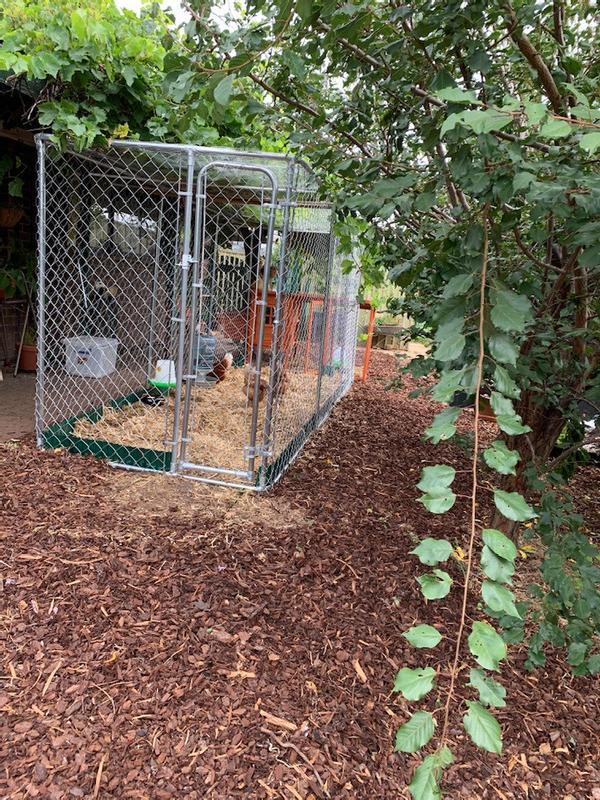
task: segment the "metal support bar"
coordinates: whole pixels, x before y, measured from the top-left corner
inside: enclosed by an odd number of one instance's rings
[[[181,265],[180,317],[178,339],[173,429],[173,436],[174,444],[172,449],[171,472],[176,473],[178,469],[178,452],[183,376],[185,340],[185,317],[187,305],[188,272],[189,267],[192,215],[192,198],[189,194],[186,198],[184,216],[184,232],[183,251]],[[187,169],[187,177],[188,187],[192,184],[194,173],[194,154],[192,150],[188,150]]]
[[[323,309],[322,332],[319,353],[317,385],[316,396],[316,409],[317,419],[320,413],[321,401],[322,379],[324,367],[323,361],[325,349],[325,345],[328,333],[328,319],[330,311],[331,277],[333,269],[333,264],[335,255],[336,239],[333,231],[334,217],[335,210],[332,208],[331,214],[330,233],[328,260],[328,265],[323,300]]]
[[[38,282],[37,311],[38,315],[37,326],[37,344],[36,405],[35,411],[36,421],[36,438],[39,448],[43,443],[43,432],[45,425],[45,345],[46,337],[45,314],[46,270],[46,247],[47,203],[46,198],[45,139],[40,136],[36,136],[36,147],[38,158]]]
[[[283,205],[284,211],[277,281],[276,288],[276,303],[274,311],[274,332],[270,366],[270,371],[265,416],[263,440],[263,452],[262,469],[260,479],[261,485],[264,486],[268,458],[271,454],[268,444],[271,438],[272,421],[274,402],[274,392],[280,373],[278,356],[280,343],[284,334],[285,325],[279,323],[282,319],[282,306],[285,283],[285,276],[287,236],[290,224],[291,193],[294,180],[294,163],[288,166],[286,193]]]

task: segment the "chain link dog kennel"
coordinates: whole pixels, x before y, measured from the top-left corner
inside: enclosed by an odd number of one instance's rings
[[[37,139],[39,162],[39,357],[36,416],[38,445],[100,456],[117,466],[169,472],[213,483],[259,489],[273,485],[300,451],[309,434],[324,420],[352,383],[357,323],[357,275],[342,272],[332,229],[332,207],[320,199],[314,176],[305,164],[289,156],[170,144],[115,141],[105,152],[61,152],[46,135]]]

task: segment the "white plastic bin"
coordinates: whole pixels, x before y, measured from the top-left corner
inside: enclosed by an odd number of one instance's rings
[[[110,374],[115,371],[117,354],[118,342],[116,338],[81,336],[79,337],[65,338],[65,348],[66,358],[65,369],[68,374],[77,376],[99,378]]]

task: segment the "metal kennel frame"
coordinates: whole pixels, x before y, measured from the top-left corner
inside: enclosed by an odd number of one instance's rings
[[[316,177],[303,162],[287,155],[163,143],[113,141],[108,149],[83,153],[59,149],[48,135],[37,136],[39,223],[38,361],[36,423],[38,446],[94,455],[129,469],[156,470],[216,484],[263,490],[276,482],[352,383],[358,313],[358,274],[343,272],[333,229],[333,207],[321,199]]]

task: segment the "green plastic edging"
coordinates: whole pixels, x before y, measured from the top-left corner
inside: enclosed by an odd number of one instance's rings
[[[79,437],[72,434],[78,420],[85,419],[96,423],[102,416],[104,407],[121,408],[139,401],[140,397],[146,394],[147,389],[140,389],[125,396],[115,399],[48,427],[42,434],[42,444],[45,449],[63,448],[72,453],[92,456],[120,463],[124,465],[164,472],[170,470],[171,462],[171,453],[147,448],[128,446],[101,440]]]

